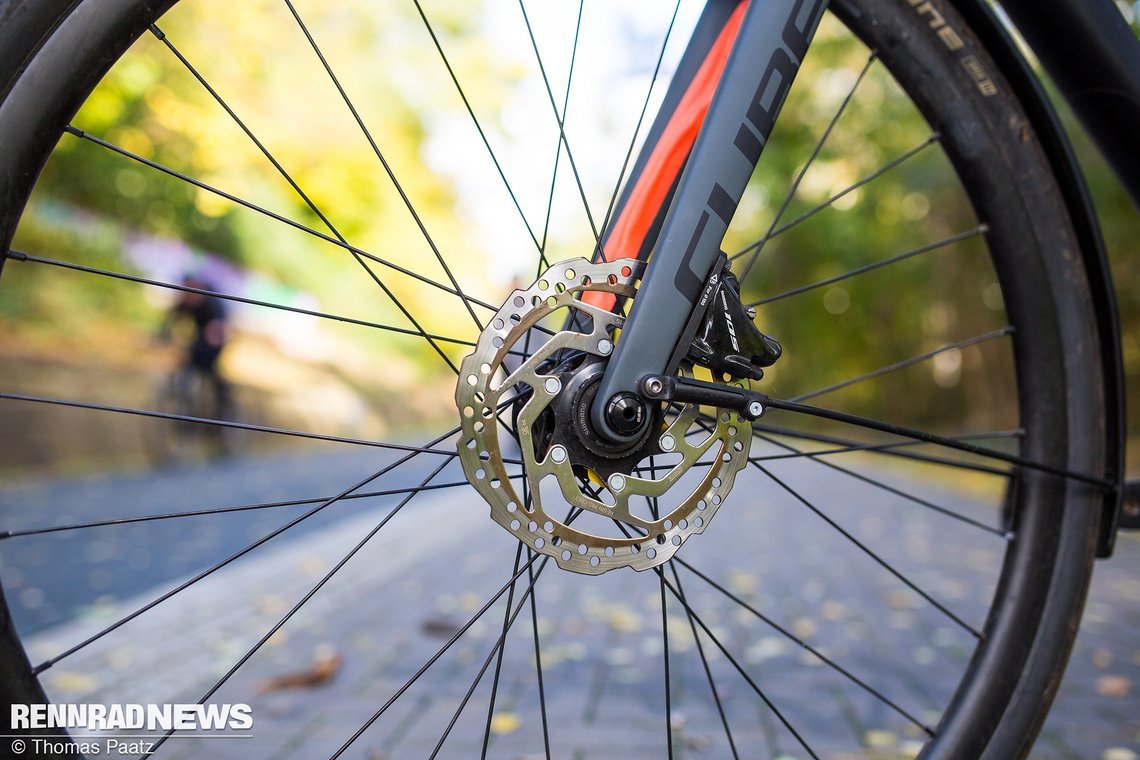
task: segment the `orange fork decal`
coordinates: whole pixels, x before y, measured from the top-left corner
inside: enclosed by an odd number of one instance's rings
[[[602,257],[607,261],[623,258],[637,258],[650,228],[682,169],[700,130],[738,32],[744,12],[749,3],[745,0],[731,14],[689,85],[652,151],[619,216],[612,226],[603,246]],[[602,291],[587,291],[582,298],[584,302],[608,311],[615,306],[616,296]]]

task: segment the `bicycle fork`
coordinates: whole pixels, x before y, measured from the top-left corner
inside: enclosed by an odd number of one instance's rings
[[[669,365],[691,315],[721,258],[721,242],[826,7],[826,0],[709,0],[627,186],[613,224],[607,228],[599,255],[606,260],[648,256],[647,270],[590,412],[594,428],[616,441],[629,437],[615,425],[618,400],[638,399],[644,404],[641,378],[675,370]]]

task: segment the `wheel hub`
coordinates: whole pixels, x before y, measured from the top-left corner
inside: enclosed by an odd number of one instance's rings
[[[463,361],[455,399],[463,422],[458,452],[467,478],[490,505],[492,518],[530,548],[554,558],[564,569],[593,575],[626,565],[642,571],[665,562],[692,534],[702,533],[730,491],[738,471],[746,464],[751,436],[751,423],[728,410],[691,404],[666,408],[636,400],[641,409],[631,416],[632,441],[616,444],[597,435],[589,420],[589,409],[624,317],[597,308],[580,299],[581,294],[595,289],[632,299],[644,264],[627,260],[597,264],[577,259],[553,265],[530,289],[514,291],[478,339],[475,351]],[[564,326],[512,371],[502,361],[523,347],[525,337],[541,322]],[[513,404],[514,434],[499,418]],[[509,452],[516,440],[521,456],[522,478]]]

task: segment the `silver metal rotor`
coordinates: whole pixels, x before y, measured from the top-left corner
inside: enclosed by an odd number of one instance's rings
[[[644,263],[627,259],[595,264],[581,257],[553,265],[530,288],[513,292],[479,337],[475,350],[463,361],[455,397],[463,426],[457,450],[466,476],[491,507],[491,518],[535,551],[553,557],[561,568],[585,574],[599,574],[618,567],[646,570],[667,561],[692,534],[702,533],[726,498],[740,469],[746,465],[752,436],[751,423],[729,409],[704,410],[692,403],[661,422],[654,450],[681,456],[681,461],[643,478],[644,471],[612,475],[598,488],[582,477],[565,446],[551,444],[538,459],[532,430],[537,419],[563,389],[560,378],[550,372],[551,358],[571,351],[607,358],[625,318],[579,300],[586,291],[603,291],[626,299],[634,297]],[[690,493],[666,514],[648,519],[631,510],[631,501],[662,498],[691,471],[701,476]],[[567,315],[551,337],[511,371],[502,360],[523,348],[528,331],[560,309]],[[526,399],[515,416],[522,466],[505,464],[504,444],[513,449],[514,439],[499,420],[513,398]],[[570,525],[579,509],[613,520],[615,535],[602,535]],[[542,483],[550,477],[557,482],[560,498],[544,505]],[[520,475],[525,476],[527,500],[517,487]],[[588,322],[588,333],[567,327]],[[570,320],[571,310],[590,319]]]

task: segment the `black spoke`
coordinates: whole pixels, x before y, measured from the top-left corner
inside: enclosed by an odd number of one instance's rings
[[[454,288],[458,292],[477,327],[482,331],[483,325],[444,259],[438,247],[429,233],[423,221],[359,113],[307,26],[301,18],[290,0],[283,0],[329,77],[382,166],[432,252]],[[339,238],[339,233],[333,231]]]
[[[512,616],[511,609],[516,584],[512,582],[504,610],[504,617],[500,637],[496,646],[497,652],[495,670],[488,705],[487,715],[482,745],[481,757],[486,758],[490,740],[491,728],[500,680],[506,640],[509,629],[518,613],[518,609]],[[520,540],[517,545],[514,563],[514,571],[518,570],[524,545]],[[485,665],[474,683],[481,679],[487,665]],[[520,600],[520,610],[524,600]]]
[[[620,191],[643,123],[652,94],[674,26],[680,5],[680,0],[676,1],[675,5],[659,51],[655,65],[645,97],[623,161],[622,166],[610,197],[602,227],[603,233],[608,230]],[[603,250],[602,260],[608,260]]]
[[[783,714],[759,687],[753,679],[704,622],[692,609],[676,587],[665,578],[660,566],[653,570],[662,578],[664,584],[685,609],[690,619],[698,625],[759,697],[811,757],[819,760],[818,756],[801,735],[791,724]]]
[[[331,756],[329,760],[336,760],[370,727],[441,657],[497,602],[534,563],[538,554],[528,560],[470,619],[423,665]],[[546,567],[549,557],[545,557],[534,574],[535,582]],[[532,593],[534,585],[533,581],[524,592],[524,596]],[[524,600],[520,600],[516,613],[520,609]]]
[[[870,558],[946,616],[978,639],[982,639],[981,633],[922,588],[830,517],[798,492],[762,465],[750,463],[820,518]]]
[[[531,594],[529,598],[534,646],[539,701],[545,756],[549,760],[551,755],[548,720],[545,695],[540,642],[536,605],[536,594]],[[529,584],[533,586],[535,579],[533,567],[528,567]],[[532,550],[527,548],[527,556],[529,561],[533,561],[534,556]]]
[[[1115,489],[1116,484],[1106,479],[1071,471],[967,442],[868,418],[788,400],[769,398],[764,402],[767,407],[796,412],[922,441],[1009,463],[1023,467],[1079,481],[1108,490]]]
[[[289,218],[152,160],[70,125],[64,131],[81,139],[86,140],[134,161],[161,172],[270,218],[338,247],[457,297],[463,298],[470,303],[492,311],[497,311],[497,307],[467,294],[461,295],[457,290],[352,245],[344,241]]]
[[[779,223],[795,195],[805,175],[820,153],[832,131],[854,96],[859,86],[877,58],[877,52],[872,49],[865,64],[848,92],[817,142],[811,154],[799,172],[783,201],[765,235],[755,249],[739,276],[739,280],[743,282],[751,270],[763,248],[765,241],[773,237],[773,231]]]
[[[504,610],[503,630],[496,644],[488,654],[460,703],[457,707],[430,755],[429,760],[436,758],[486,672],[492,660],[498,652],[498,662],[496,666],[496,679],[492,691],[490,711],[493,711],[494,696],[498,685],[498,671],[501,666],[502,654],[505,648],[505,637],[514,619],[511,614],[514,591],[518,576],[516,574],[516,580],[512,582]],[[518,542],[512,573],[518,573],[523,544]],[[489,712],[486,732],[484,736],[483,756],[486,756],[486,747],[489,740],[491,713]]]
[[[731,256],[729,260],[734,260],[762,247],[769,240],[791,229],[807,219],[824,210],[846,195],[903,163],[921,152],[930,145],[939,141],[940,136],[936,131],[919,144],[884,164],[874,171],[848,187],[830,197],[823,202],[770,232],[759,240],[747,246]]]
[[[0,540],[101,527],[192,517],[269,509],[276,509],[321,503],[332,497],[324,496],[312,498],[251,504],[167,513],[151,514],[133,517],[118,518],[40,528],[6,531],[0,531]],[[466,480],[412,487],[355,493],[342,497],[339,501],[346,501],[402,495],[422,491],[441,490],[466,487],[471,484]],[[525,478],[523,474],[508,476],[511,480]]]
[[[565,132],[564,116],[560,114],[546,70],[531,25],[523,0],[519,0],[519,5],[528,34],[540,71],[551,108],[559,130],[559,140],[564,144],[567,158],[569,162],[595,242],[600,245],[600,236],[599,231],[594,221],[584,187]]]
[[[667,600],[664,573],[658,572],[660,585],[663,653],[665,696],[665,715],[667,750],[667,755],[670,760],[673,758],[672,705],[670,668],[668,624],[667,611]],[[655,513],[655,519],[659,519]]]
[[[793,453],[788,456],[803,456],[831,469],[857,479],[936,512],[1009,540],[1015,535],[1010,531],[1002,530],[902,490],[889,485],[879,480],[818,458],[816,452],[803,451],[765,435],[759,435],[761,439]],[[749,458],[751,462],[763,461],[768,458]]]
[[[417,456],[421,452],[413,451],[395,462],[383,468],[301,515],[293,519],[215,564],[109,625],[58,655],[42,662],[33,668],[33,673],[37,675],[57,663],[107,635],[116,629],[257,548],[277,536],[373,481]],[[428,442],[427,447],[434,446],[460,431],[461,425]],[[445,463],[459,454],[452,452]]]
[[[356,544],[286,613],[198,700],[198,704],[203,704],[225,684],[273,636],[322,588],[399,512],[444,469],[450,460],[443,462],[419,484],[419,488],[413,490]],[[177,728],[172,727],[154,744],[149,748],[144,757],[148,757],[172,735]]]
[[[889,266],[927,252],[933,251],[988,232],[988,225],[982,224],[974,228],[949,236],[938,241],[920,246],[884,259],[860,266],[843,273],[785,291],[775,295],[763,298],[746,305],[752,307],[779,301],[789,297],[816,289],[878,269]]]
[[[508,179],[464,90],[444,50],[440,41],[419,0],[413,0],[417,10],[451,79],[497,171],[500,178],[516,209],[521,220],[539,252],[540,257],[544,257],[544,248],[530,224]]]
[[[987,342],[991,340],[1013,334],[1015,330],[1012,326],[1006,326],[999,329],[940,347],[931,351],[908,358],[846,380],[806,393],[795,396],[789,400],[797,402],[822,395],[851,385],[929,360],[943,353]]]
[[[12,393],[0,392],[0,399],[20,401],[146,417],[286,436],[394,450],[441,455],[451,457],[457,454],[453,451],[368,440],[313,433],[225,420],[198,417],[96,403]],[[523,461],[515,459],[502,459],[505,463],[521,465]]]
[[[843,448],[831,451],[811,452],[816,456],[863,450],[940,466],[959,468],[1007,478],[1013,475],[1012,471],[969,461],[948,458],[917,452],[900,450],[905,446],[928,445],[925,441],[916,440],[882,444],[864,444],[840,437],[754,422],[752,435],[757,436],[762,432],[803,440],[839,445]],[[989,434],[956,436],[954,440],[969,440],[976,437],[990,437]],[[793,455],[770,455],[769,459],[793,458]],[[1023,431],[1017,431],[1016,436],[1022,435]]]
[[[686,606],[686,614],[708,684],[720,718],[733,758],[738,760],[739,756],[723,706],[704,649],[698,630],[692,616]],[[680,578],[673,560],[668,562],[679,594],[683,597],[684,593]]]
[[[438,341],[473,347],[477,342],[428,333],[422,333],[408,328],[404,328],[328,313],[199,288],[157,280],[69,262],[41,257],[14,250],[7,255],[14,261],[42,264],[150,286],[190,293],[194,293],[230,301],[263,307],[382,330],[417,337],[427,337]],[[527,356],[519,351],[511,349],[508,353],[519,356]]]
[[[226,112],[306,204],[338,240],[348,246],[347,240],[320,209],[300,187],[291,175],[220,95],[167,37],[155,23],[150,26],[152,32],[175,56],[188,71]],[[435,351],[457,375],[459,370],[438,344],[428,337],[419,323],[361,256],[352,251],[353,257],[411,323],[425,338]],[[466,298],[460,291],[459,296],[466,302]]]
[[[855,451],[869,451],[873,453],[893,453],[897,456],[914,456],[910,453],[897,450],[931,445],[924,441],[892,441],[888,443],[855,443],[850,446],[843,446],[836,449],[796,449],[789,453],[768,453],[762,456],[748,458],[752,461],[776,461],[782,459],[798,459],[835,456],[839,453],[849,453]],[[1006,438],[1019,438],[1021,431],[998,433],[969,433],[965,435],[952,435],[954,441],[995,440]],[[938,464],[954,467],[972,465],[972,463],[951,459],[929,459],[923,458],[922,461],[930,460]],[[761,427],[751,433],[757,438],[765,438],[759,431]],[[1008,475],[1003,469],[996,469],[995,474]],[[984,472],[991,472],[984,468]]]
[[[929,735],[934,736],[933,729],[921,722],[918,718],[873,687],[828,657],[824,653],[779,624],[701,571],[682,559],[678,558],[673,561],[681,565],[738,605],[779,633],[814,656],[909,721]]]
[[[543,267],[549,267],[549,263],[546,257],[546,250],[555,192],[563,144],[560,135],[556,142],[556,147],[546,208],[545,212],[542,237],[539,247],[539,259],[536,278],[541,274]],[[584,6],[584,0],[579,0],[575,30],[568,70],[566,87],[563,100],[562,112],[564,119],[568,111],[569,100],[577,54],[582,17]]]

